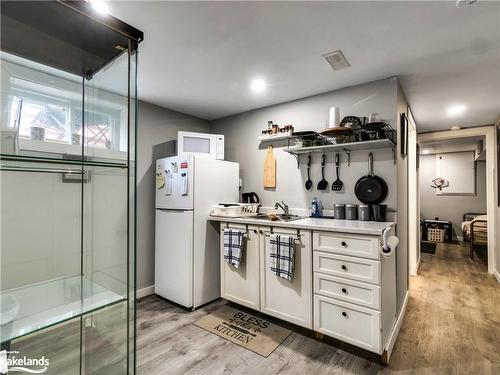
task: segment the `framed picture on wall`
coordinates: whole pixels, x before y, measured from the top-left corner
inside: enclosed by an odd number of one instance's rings
[[[408,144],[408,121],[406,115],[406,113],[401,113],[400,116],[400,151],[402,157],[406,157],[407,156]]]

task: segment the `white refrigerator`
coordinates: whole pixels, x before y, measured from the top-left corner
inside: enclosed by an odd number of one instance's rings
[[[187,155],[164,158],[156,161],[156,211],[155,246],[155,294],[187,308],[195,308],[220,297],[220,258],[218,225],[208,221],[211,208],[220,202],[239,202],[239,164],[231,162]]]

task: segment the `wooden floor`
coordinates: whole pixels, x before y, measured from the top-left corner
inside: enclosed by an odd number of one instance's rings
[[[203,374],[411,374],[500,374],[500,286],[492,276],[486,273],[486,266],[477,258],[473,261],[468,258],[468,247],[464,245],[451,245],[439,244],[435,254],[422,254],[419,276],[411,278],[408,310],[390,362],[387,367],[299,333],[293,332],[274,353],[265,358],[200,329],[192,324],[202,316],[219,307],[223,302],[211,304],[193,313],[189,313],[154,296],[147,297],[138,303],[138,375]]]
[[[418,277],[411,278],[409,307],[389,365],[384,367],[370,356],[361,357],[338,346],[319,341],[302,333],[293,332],[267,359],[191,324],[208,313],[220,307],[224,302],[218,301],[193,312],[186,311],[154,296],[147,297],[138,302],[137,371],[138,375],[217,374],[296,374],[300,375],[347,374],[469,374],[477,375],[500,374],[500,286],[492,276],[486,273],[486,265],[479,259],[469,260],[467,245],[438,245],[435,255],[423,253]],[[122,323],[125,315],[121,306],[116,306],[95,315],[95,327],[85,328],[83,340],[88,353],[83,370],[83,374],[122,375],[125,370],[125,327]],[[79,324],[72,321],[64,326],[41,332],[28,338],[17,340],[13,345],[13,349],[34,358],[44,355],[52,360],[47,375],[79,375]]]
[[[468,244],[438,244],[435,255],[422,253],[418,276],[410,278],[410,299],[404,322],[396,343],[388,370],[398,374],[406,373],[431,374],[500,374],[500,286],[492,275],[488,274],[484,256],[476,256],[474,260],[470,260]]]

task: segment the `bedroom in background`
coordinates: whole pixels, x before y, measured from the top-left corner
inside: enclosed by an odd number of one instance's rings
[[[433,258],[446,259],[448,263],[448,271],[461,273],[462,267],[472,267],[479,272],[489,272],[494,257],[488,243],[488,232],[492,227],[488,220],[489,194],[488,184],[489,180],[488,171],[492,164],[487,164],[487,150],[486,133],[481,133],[480,127],[461,130],[423,134],[419,135],[419,157],[418,170],[420,214],[420,251],[429,261],[426,266],[432,267]],[[417,256],[418,264],[421,256]]]

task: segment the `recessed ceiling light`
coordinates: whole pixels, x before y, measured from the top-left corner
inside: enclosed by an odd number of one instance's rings
[[[457,116],[462,114],[466,111],[467,107],[464,105],[460,104],[459,105],[455,105],[448,107],[447,112],[448,116],[453,116],[451,117]]]
[[[422,154],[429,154],[430,152],[431,151],[426,149],[422,151]]]
[[[250,87],[253,92],[260,93],[265,91],[267,87],[267,84],[265,80],[260,78],[258,79],[251,80]]]
[[[100,0],[91,0],[89,1],[93,8],[96,12],[102,15],[105,15],[109,14],[109,8],[107,4],[104,1]]]
[[[462,128],[459,126],[455,126],[457,125],[453,126],[449,129],[454,130],[459,130]]]

